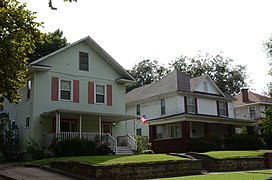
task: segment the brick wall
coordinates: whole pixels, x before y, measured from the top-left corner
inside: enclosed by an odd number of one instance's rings
[[[149,163],[132,164],[112,165],[107,165],[99,166],[76,162],[53,162],[49,165],[54,168],[72,173],[89,178],[101,179],[105,179],[109,178],[114,179],[145,179],[156,178],[171,177],[189,175],[195,175],[201,173],[201,164],[199,160],[184,160],[180,161],[155,162]]]

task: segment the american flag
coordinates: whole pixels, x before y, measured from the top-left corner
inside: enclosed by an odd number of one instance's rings
[[[147,117],[144,115],[141,117],[141,121],[146,125],[148,125]]]

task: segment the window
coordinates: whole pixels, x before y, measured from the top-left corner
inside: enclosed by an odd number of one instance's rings
[[[188,113],[196,113],[196,109],[195,98],[193,97],[188,97],[187,99],[187,103]]]
[[[84,52],[79,52],[79,68],[80,70],[89,71],[89,66],[88,53]]]
[[[139,103],[136,107],[136,115],[140,115],[141,114],[140,110],[140,106]]]
[[[105,104],[105,85],[96,85],[96,90],[95,88],[96,92],[96,103],[101,103]]]
[[[27,100],[31,98],[31,89],[32,83],[30,78],[27,82]]]
[[[227,116],[227,102],[219,102],[219,110],[220,116]]]
[[[182,137],[181,131],[182,132],[181,128],[181,124],[180,123],[178,124],[171,124],[170,127],[170,138],[175,138]]]
[[[165,125],[157,125],[156,128],[156,139],[163,139],[164,138],[163,135],[163,130]]]
[[[156,139],[160,139],[173,138],[181,138],[182,136],[182,126],[180,122],[178,123],[173,123],[161,125],[157,125],[156,128]]]
[[[71,98],[72,92],[71,94],[72,88],[71,89],[72,85],[72,81],[68,80],[61,80],[60,83],[60,99],[63,100],[71,100]]]
[[[30,127],[30,118],[31,117],[27,116],[25,122],[25,127],[28,128]]]
[[[208,92],[208,83],[207,82],[203,82],[204,87],[204,91],[207,92]]]
[[[140,128],[139,128],[137,129],[136,130],[136,135],[141,136],[142,136],[142,132]]]
[[[250,118],[256,118],[256,116],[255,107],[251,107],[249,108],[250,114]]]
[[[164,115],[166,113],[165,110],[165,99],[161,99],[161,115]]]

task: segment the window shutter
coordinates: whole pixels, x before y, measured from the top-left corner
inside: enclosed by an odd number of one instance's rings
[[[184,96],[184,103],[185,113],[188,113],[187,98],[187,96]]]
[[[197,98],[193,99],[195,100],[195,114],[198,114],[198,107],[197,102]]]
[[[58,101],[59,87],[59,78],[57,77],[52,77],[52,85],[51,89],[52,87],[51,96],[51,100],[54,101]]]
[[[216,101],[217,109],[217,115],[220,116],[220,110],[219,105],[219,101]]]
[[[112,85],[107,85],[107,104],[108,106],[112,106]]]
[[[73,80],[73,102],[78,103],[79,103],[79,80]]]
[[[94,104],[94,82],[88,82],[88,103],[90,104]]]

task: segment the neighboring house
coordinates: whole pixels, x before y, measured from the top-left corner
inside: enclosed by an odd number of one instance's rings
[[[29,64],[29,71],[27,75],[27,85],[20,91],[23,95],[20,104],[11,104],[6,101],[2,111],[9,113],[9,118],[17,124],[19,131],[19,137],[21,145],[33,139],[45,148],[49,146],[53,137],[57,137],[62,139],[78,137],[91,138],[106,136],[112,149],[116,152],[116,137],[112,128],[115,123],[136,117],[126,114],[125,94],[125,85],[135,80],[108,54],[93,40],[89,36],[78,41],[52,53]]]
[[[197,138],[209,134],[217,134],[224,137],[235,134],[235,128],[241,126],[247,126],[252,130],[252,125],[257,122],[255,120],[241,119],[236,119],[234,116],[233,102],[235,99],[231,96],[224,94],[211,79],[207,74],[199,77],[193,78],[185,74],[177,69],[157,82],[134,89],[126,94],[127,113],[137,115],[141,118],[144,114],[149,121],[149,126],[142,123],[139,119],[135,119],[118,123],[119,133],[138,134],[144,136],[148,136],[152,144],[152,148],[156,153],[175,152],[186,152],[191,138]]]
[[[235,102],[234,103],[235,116],[236,118],[245,119],[254,119],[258,120],[264,117],[264,115],[262,112],[269,108],[272,108],[272,98],[254,93],[248,90],[248,88],[243,88],[239,94],[234,97],[238,100]]]

